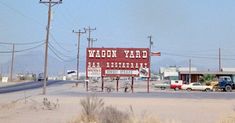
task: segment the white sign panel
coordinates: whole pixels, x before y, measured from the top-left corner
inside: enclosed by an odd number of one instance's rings
[[[88,67],[88,77],[101,77],[101,67]]]
[[[138,70],[105,70],[105,74],[109,75],[114,74],[128,75],[138,75],[139,74]]]
[[[3,83],[7,83],[8,81],[8,77],[2,77],[2,81]]]
[[[139,71],[139,76],[142,77],[149,77],[149,68],[140,68]]]

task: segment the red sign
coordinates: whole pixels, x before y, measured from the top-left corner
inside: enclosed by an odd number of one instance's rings
[[[87,48],[86,55],[86,73],[87,77],[99,77],[103,76],[110,77],[115,77],[120,76],[118,77],[124,76],[129,77],[127,76],[140,77],[149,77],[149,65],[150,67],[149,56],[150,56],[148,48]]]

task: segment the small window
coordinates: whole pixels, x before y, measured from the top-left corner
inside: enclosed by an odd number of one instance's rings
[[[199,86],[201,84],[197,83],[194,83],[193,86]]]

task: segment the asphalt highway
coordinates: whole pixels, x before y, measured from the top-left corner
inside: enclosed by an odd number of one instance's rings
[[[8,93],[13,92],[26,90],[39,88],[43,87],[43,81],[31,81],[33,82],[28,82],[16,84],[2,87],[0,87],[0,94],[4,93]],[[76,81],[70,81],[54,80],[50,80],[47,82],[47,86],[49,86],[57,84],[73,83]]]
[[[150,90],[150,94],[144,91],[146,90],[138,91],[138,89],[134,89],[134,93],[129,92],[125,93],[122,91],[116,92],[114,89],[111,93],[106,92],[102,92],[98,91],[94,92],[88,91],[87,93],[85,87],[75,88],[77,87],[71,88],[71,86],[63,86],[64,84],[68,84],[75,83],[75,81],[71,81],[53,80],[49,80],[47,84],[48,87],[53,91],[49,92],[48,91],[48,95],[63,96],[73,96],[82,97],[93,94],[100,97],[120,97],[129,98],[133,97],[138,98],[173,98],[200,99],[235,99],[235,91],[231,92],[212,92],[192,91],[190,92],[181,90],[177,91],[171,90]],[[31,91],[38,90],[38,88],[42,88],[43,86],[43,82],[28,82],[24,83],[18,84],[2,87],[0,87],[0,94],[3,94],[15,92],[28,90]],[[78,82],[82,83],[82,80]],[[60,91],[55,91],[53,90],[59,90]]]

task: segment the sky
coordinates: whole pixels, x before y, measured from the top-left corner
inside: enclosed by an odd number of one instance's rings
[[[161,57],[152,57],[152,65],[155,67],[175,65],[187,67],[190,58],[193,65],[203,69],[218,69],[218,54],[219,48],[221,48],[222,62],[222,67],[235,67],[235,0],[63,0],[62,4],[54,5],[52,11],[50,42],[56,51],[58,56],[65,61],[75,60],[77,51],[77,35],[71,31],[73,30],[77,31],[86,27],[97,28],[90,35],[98,40],[94,43],[94,47],[138,47],[142,48],[149,47],[149,41],[148,36],[151,35],[154,43],[151,51],[161,51]],[[37,0],[0,0],[0,42],[11,43],[23,43],[44,41],[46,33],[47,15],[48,7]],[[11,45],[0,44],[0,63],[2,64],[10,60],[12,54],[1,53],[1,51],[8,51],[12,49]],[[84,34],[81,38],[81,62],[85,62],[84,56],[87,45],[87,39],[88,35]],[[30,45],[16,45],[16,50],[20,50],[34,47],[39,44],[34,44]],[[43,51],[45,46],[37,46],[39,47],[29,51],[18,53],[16,55],[26,54],[35,51]],[[49,53],[54,57],[57,57],[51,52]]]

